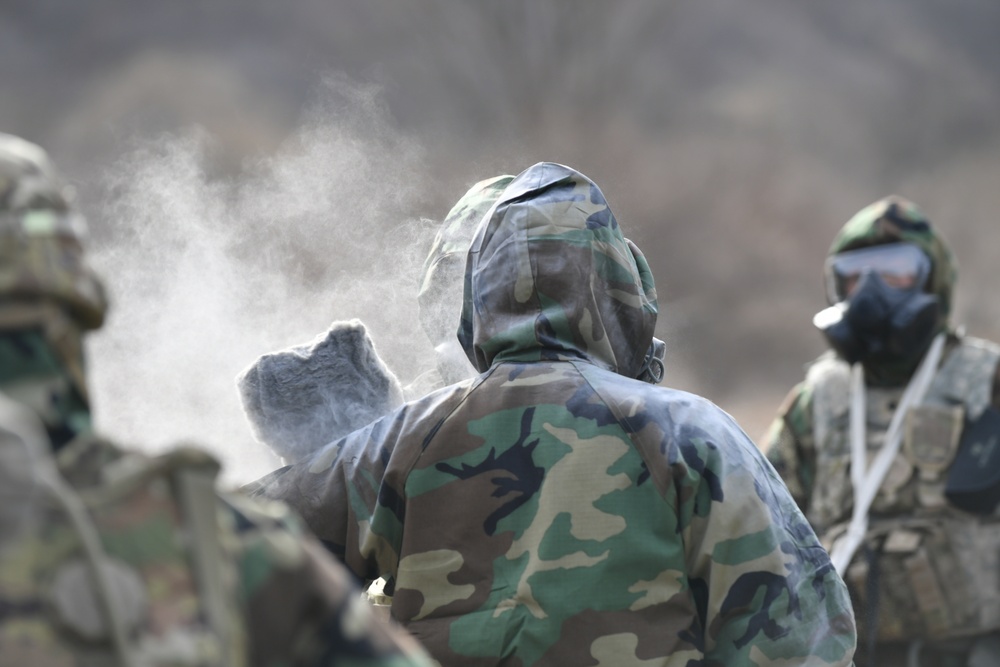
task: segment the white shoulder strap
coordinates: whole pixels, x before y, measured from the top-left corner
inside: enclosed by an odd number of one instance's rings
[[[835,542],[831,550],[831,560],[837,572],[842,575],[862,542],[867,531],[869,510],[886,475],[900,448],[905,415],[911,406],[919,404],[924,398],[942,357],[946,336],[942,333],[937,336],[905,390],[889,425],[885,441],[869,470],[866,461],[866,412],[863,368],[859,363],[852,367],[851,388],[850,427],[851,451],[851,478],[854,491],[854,502],[852,516],[846,532]]]

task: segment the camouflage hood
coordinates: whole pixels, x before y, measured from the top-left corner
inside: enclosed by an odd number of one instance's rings
[[[874,202],[857,213],[845,224],[834,240],[829,251],[828,256],[851,250],[888,243],[907,242],[919,246],[932,261],[932,269],[929,281],[929,292],[939,297],[941,310],[941,328],[946,327],[951,312],[952,294],[957,275],[956,264],[951,251],[921,211],[913,202],[898,196],[889,196]]]
[[[470,248],[465,277],[463,312],[459,338],[471,362],[481,373],[499,361],[582,359],[629,377],[637,376],[652,338],[657,314],[657,301],[652,274],[641,252],[625,238],[601,190],[591,179],[572,169],[555,163],[539,163],[522,172],[510,183],[479,228]]]

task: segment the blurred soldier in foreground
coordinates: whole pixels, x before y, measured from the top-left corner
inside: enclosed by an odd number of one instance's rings
[[[762,444],[846,579],[854,597],[860,635],[859,664],[883,667],[1000,666],[1000,519],[996,512],[1000,495],[1000,347],[950,328],[949,320],[956,269],[948,247],[913,203],[894,196],[871,204],[848,221],[833,242],[825,268],[829,307],[814,318],[832,348],[809,366],[805,380],[793,389]]]
[[[635,380],[646,368],[657,311],[652,275],[640,251],[625,239],[599,188],[584,175],[561,165],[541,162],[514,178],[478,229],[468,256],[460,341],[480,376],[431,393],[262,481],[265,495],[288,500],[360,578],[386,577],[395,588],[391,614],[415,634],[442,665],[849,665],[855,643],[854,626],[846,588],[779,477],[733,420],[705,399]]]
[[[157,457],[128,452],[92,434],[82,352],[82,333],[101,326],[106,308],[103,288],[85,262],[82,248],[83,222],[71,207],[42,149],[15,137],[0,134],[0,494],[0,665],[94,667],[341,665],[404,666],[430,664],[415,642],[398,629],[376,623],[349,574],[329,558],[314,538],[302,534],[282,506],[216,493],[217,462],[199,449],[183,447]]]

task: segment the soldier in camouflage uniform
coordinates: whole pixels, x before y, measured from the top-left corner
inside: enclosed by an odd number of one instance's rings
[[[468,256],[460,337],[463,349],[481,375],[431,393],[263,480],[263,494],[290,502],[324,541],[362,579],[384,575],[394,589],[392,612],[442,665],[562,665],[771,666],[851,664],[856,634],[846,588],[812,530],[767,461],[730,417],[703,398],[632,379],[643,372],[658,310],[652,275],[642,253],[624,237],[599,188],[584,175],[561,165],[541,162],[514,178],[478,229]]]
[[[418,666],[431,664],[414,640],[398,628],[376,623],[353,578],[310,536],[304,534],[284,507],[215,491],[216,461],[197,448],[181,447],[156,457],[124,450],[92,433],[82,351],[83,332],[101,326],[107,305],[101,283],[85,262],[82,246],[83,220],[73,210],[42,149],[18,138],[0,134],[0,552],[0,665],[43,667],[200,667],[322,665]]]
[[[832,243],[827,264],[829,308],[814,319],[832,348],[809,366],[805,380],[791,391],[762,444],[768,456],[845,575],[855,602],[861,645],[858,664],[885,666],[994,666],[1000,664],[1000,522],[996,510],[1000,494],[1000,453],[993,454],[1000,431],[1000,347],[965,335],[948,324],[956,271],[950,249],[913,202],[890,196],[863,209],[846,224]]]

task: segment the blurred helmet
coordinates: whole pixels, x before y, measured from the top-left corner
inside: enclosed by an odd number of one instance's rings
[[[478,182],[469,189],[447,214],[435,238],[424,264],[424,274],[418,294],[418,313],[422,328],[435,349],[436,365],[446,385],[475,375],[475,370],[468,361],[457,340],[457,333],[461,316],[466,259],[472,239],[482,218],[491,208],[514,177],[510,175],[501,175]]]
[[[36,145],[14,136],[0,133],[0,308],[7,309],[16,303],[23,306],[39,302],[53,303],[64,310],[82,331],[101,327],[107,307],[106,295],[102,285],[85,260],[83,245],[86,229],[85,221],[70,205],[68,190],[58,178],[45,152]]]
[[[22,138],[0,133],[0,336],[8,332],[18,337],[16,345],[11,337],[0,349],[0,384],[16,383],[26,378],[51,377],[53,384],[45,390],[48,398],[38,396],[33,405],[45,421],[54,445],[67,439],[58,433],[78,432],[89,425],[88,396],[84,366],[82,332],[102,326],[108,305],[103,285],[86,261],[83,245],[87,224],[71,205],[69,191],[56,174],[44,150]],[[71,384],[65,389],[63,377]]]
[[[917,206],[907,199],[893,195],[879,200],[862,209],[847,222],[835,238],[828,254],[830,258],[851,251],[885,244],[902,243],[912,244],[922,250],[930,261],[929,273],[924,286],[925,291],[938,297],[939,307],[938,330],[946,328],[951,310],[953,289],[957,278],[956,263],[949,248]],[[827,292],[834,301],[839,286],[830,283],[834,275],[828,271]]]

